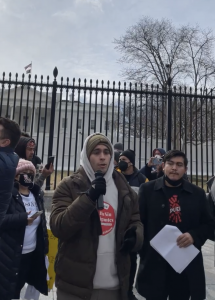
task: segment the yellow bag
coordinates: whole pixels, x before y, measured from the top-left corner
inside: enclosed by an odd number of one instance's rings
[[[48,230],[49,246],[49,250],[48,255],[49,265],[48,270],[49,280],[47,281],[48,287],[51,290],[53,287],[55,280],[55,276],[54,265],[55,259],[58,249],[58,240],[48,228]]]

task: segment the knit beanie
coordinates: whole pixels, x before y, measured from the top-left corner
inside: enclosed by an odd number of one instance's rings
[[[133,165],[134,167],[135,165],[135,152],[132,150],[128,149],[124,151],[120,154],[120,157],[123,156],[127,157]]]
[[[123,150],[123,144],[119,142],[117,142],[114,146],[114,150],[124,151]]]
[[[35,174],[34,175],[36,174],[36,170],[32,162],[30,161],[28,161],[24,159],[19,159],[18,165],[16,169],[16,175],[23,173],[22,172],[31,171]]]
[[[102,145],[106,146],[109,150],[112,157],[112,146],[107,138],[103,135],[99,133],[98,133],[94,135],[88,140],[86,147],[86,149],[88,160],[90,156],[90,155],[97,145]]]

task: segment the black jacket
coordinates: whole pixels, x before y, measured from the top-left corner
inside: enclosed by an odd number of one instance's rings
[[[42,162],[42,160],[36,155],[35,154],[32,160],[33,165],[34,163],[35,168],[37,168],[38,163],[40,165]]]
[[[18,192],[18,188],[14,187],[12,195],[12,199],[6,215],[3,221],[0,233],[1,238],[0,241],[0,300],[8,300],[13,298],[13,295],[16,284],[16,278],[19,272],[19,266],[22,253],[22,247],[24,239],[25,230],[27,223],[27,215],[21,196]],[[48,291],[46,277],[45,256],[48,252],[48,237],[46,225],[45,213],[41,215],[41,221],[37,231],[37,239],[36,254],[34,264],[32,268],[32,272],[27,282],[32,285],[43,294],[47,295]],[[34,184],[34,188],[31,190],[35,197],[39,210],[44,210],[43,200],[40,188]]]
[[[140,265],[137,280],[137,289],[140,294],[145,297],[159,297],[163,292],[165,288],[166,272],[165,270],[167,263],[150,245],[150,241],[163,227],[169,223],[169,202],[165,194],[164,178],[162,177],[154,181],[149,182],[141,186],[139,193],[140,216],[144,226],[144,242],[140,254]],[[193,299],[205,299],[205,282],[203,260],[201,250],[201,248],[209,237],[213,233],[214,223],[213,219],[209,213],[207,203],[206,196],[204,190],[184,180],[182,186],[182,190],[179,195],[182,217],[182,221],[177,226],[182,233],[189,232],[194,240],[194,245],[201,251],[185,270],[187,274]]]
[[[8,147],[0,147],[0,226],[7,211],[12,195],[14,180],[16,172],[16,168],[18,163],[19,158],[14,152],[12,148]]]
[[[148,179],[150,181],[154,180],[163,176],[164,175],[163,171],[157,172],[155,169],[153,172],[152,167],[149,167],[148,164],[146,164],[145,169],[145,175]]]
[[[134,168],[134,172],[129,179],[129,181],[128,182],[131,187],[138,187],[138,189],[141,185],[142,184],[146,182],[147,180],[146,176],[140,173],[140,171],[136,168]]]
[[[148,164],[146,164],[141,170],[140,168],[140,173],[141,173],[146,176],[149,180],[150,181],[158,178],[159,177],[161,176],[157,176],[157,172],[156,175],[156,176],[151,178],[150,175],[152,173],[154,172],[152,171],[156,171],[156,166],[149,167],[148,168]],[[152,156],[154,157],[156,149],[157,151],[158,149],[162,156],[165,155],[166,151],[162,148],[155,148],[153,151]],[[147,170],[147,168],[151,169],[149,170]],[[160,175],[163,176],[163,175],[164,174]],[[149,174],[149,178],[148,176]]]

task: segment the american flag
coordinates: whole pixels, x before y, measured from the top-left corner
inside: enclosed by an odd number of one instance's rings
[[[31,73],[32,67],[32,63],[31,63],[25,67],[26,73],[27,74]]]

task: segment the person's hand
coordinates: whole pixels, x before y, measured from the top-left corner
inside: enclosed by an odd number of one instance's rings
[[[163,165],[161,164],[159,166],[158,164],[156,170],[157,172],[158,173],[163,172]]]
[[[136,231],[137,227],[135,226],[132,227],[128,230],[127,231],[124,237],[124,240],[122,246],[120,250],[122,252],[127,253],[131,252],[134,247],[136,243]]]
[[[153,165],[153,161],[154,157],[151,157],[148,163],[148,167],[152,167]]]
[[[47,169],[44,167],[42,171],[42,175],[46,178],[52,174],[54,170],[53,164],[50,164],[50,165],[49,169]]]
[[[96,179],[92,181],[91,186],[91,187],[88,191],[88,193],[87,193],[92,201],[97,201],[100,195],[105,195],[106,193],[106,182],[104,178],[102,177],[97,177]]]
[[[36,216],[34,217],[30,217],[27,219],[28,223],[28,225],[32,225],[33,221],[38,217]],[[31,211],[28,213],[27,212],[28,216],[31,212]]]
[[[194,241],[192,237],[189,233],[185,233],[181,235],[177,238],[177,245],[181,248],[185,247],[183,248],[185,248],[189,246],[194,243]]]

